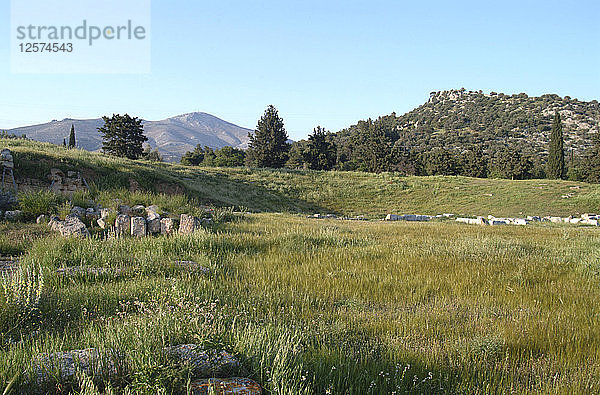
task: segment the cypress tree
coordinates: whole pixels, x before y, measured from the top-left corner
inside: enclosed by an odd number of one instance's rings
[[[549,148],[549,155],[547,165],[547,175],[549,179],[559,179],[564,178],[565,174],[564,144],[560,114],[556,111],[551,133]]]
[[[65,147],[67,147],[66,140],[67,139],[63,138],[63,147],[67,148]]]
[[[68,147],[71,148],[75,148],[76,144],[75,136],[75,132],[74,125],[72,124],[70,132],[69,139]]]
[[[273,105],[269,105],[264,114],[258,122],[254,135],[249,134],[249,147],[247,153],[247,164],[253,167],[283,168],[288,158],[288,154],[289,146],[287,142],[288,137],[284,127],[283,119],[279,117],[277,109]]]

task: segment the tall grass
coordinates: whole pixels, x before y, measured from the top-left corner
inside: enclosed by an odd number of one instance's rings
[[[314,221],[287,215],[252,215],[243,220],[195,234],[141,239],[81,239],[43,238],[34,242],[23,262],[40,264],[44,273],[44,292],[38,306],[38,315],[0,347],[0,380],[6,384],[17,374],[16,388],[25,391],[56,391],[57,386],[70,391],[93,391],[89,380],[79,378],[67,383],[53,382],[43,389],[28,384],[27,375],[33,374],[29,361],[38,353],[92,347],[102,350],[116,350],[122,368],[112,382],[92,382],[99,392],[109,385],[115,392],[150,393],[185,393],[191,372],[161,357],[160,348],[171,344],[198,343],[208,348],[225,349],[238,355],[243,365],[231,375],[252,377],[271,393],[363,393],[591,393],[600,385],[600,327],[596,317],[600,296],[597,268],[598,231],[594,229],[536,226],[532,227],[479,228],[446,223],[415,224]],[[82,274],[69,277],[58,275],[54,269],[68,266],[94,266],[123,269],[100,276]],[[211,270],[208,275],[172,265],[171,261],[192,259]],[[7,297],[3,297],[0,311],[7,311]]]
[[[52,192],[43,190],[32,192],[26,192],[20,193],[18,199],[19,207],[22,212],[24,219],[29,220],[33,220],[38,216],[44,214],[51,214],[56,212],[58,204],[65,199]]]

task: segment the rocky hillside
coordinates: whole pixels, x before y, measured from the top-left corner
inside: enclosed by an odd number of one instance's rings
[[[493,92],[459,90],[432,92],[428,102],[397,118],[393,113],[390,120],[398,131],[399,143],[407,147],[427,149],[437,145],[455,149],[470,143],[488,145],[513,143],[532,153],[545,153],[555,111],[560,112],[563,123],[563,131],[567,149],[573,148],[575,156],[590,145],[590,139],[592,135],[599,132],[600,108],[598,101],[585,102],[566,96],[562,98],[554,94],[548,94],[538,97],[530,97],[524,93],[509,95]]]
[[[145,135],[149,138],[148,142],[153,149],[157,148],[165,160],[173,162],[178,161],[185,152],[193,150],[198,144],[218,148],[225,146],[233,146],[239,148],[246,148],[248,141],[248,133],[252,131],[227,122],[209,114],[198,112],[193,112],[158,121],[143,121]],[[29,138],[38,141],[62,144],[64,138],[68,138],[71,125],[75,127],[78,147],[90,151],[97,151],[101,149],[103,139],[97,129],[103,125],[102,118],[85,120],[67,119],[37,125],[29,126],[8,130],[8,133],[20,136],[24,134]]]

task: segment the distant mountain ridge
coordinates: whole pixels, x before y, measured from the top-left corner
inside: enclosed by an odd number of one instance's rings
[[[247,148],[249,139],[248,134],[254,131],[233,124],[209,114],[201,112],[192,112],[157,121],[151,121],[143,120],[144,134],[149,138],[148,142],[153,149],[157,147],[165,161],[178,162],[185,152],[193,150],[198,144],[208,146],[212,148],[220,148],[224,146],[231,146],[239,148]],[[33,140],[58,144],[62,144],[64,138],[68,139],[70,129],[73,124],[76,132],[77,146],[88,151],[99,151],[102,146],[102,137],[98,130],[104,123],[102,118],[81,120],[67,118],[60,121],[53,121],[43,124],[21,127],[7,130],[8,134],[24,135]]]

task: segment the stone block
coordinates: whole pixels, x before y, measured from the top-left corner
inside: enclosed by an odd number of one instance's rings
[[[115,221],[115,233],[118,235],[122,235],[129,234],[131,227],[131,218],[129,215],[121,214],[119,215],[118,215]]]
[[[147,221],[148,231],[151,234],[157,234],[161,232],[161,216],[154,212],[150,212],[147,217]]]
[[[132,217],[131,220],[131,235],[135,237],[144,237],[146,234],[147,228],[146,219],[143,217]]]
[[[200,228],[200,222],[198,218],[190,215],[185,214],[181,214],[180,218],[179,231],[180,234],[192,234]]]
[[[160,224],[160,233],[164,235],[169,235],[173,233],[175,229],[173,228],[175,227],[174,220],[171,218],[163,218],[159,220]]]

